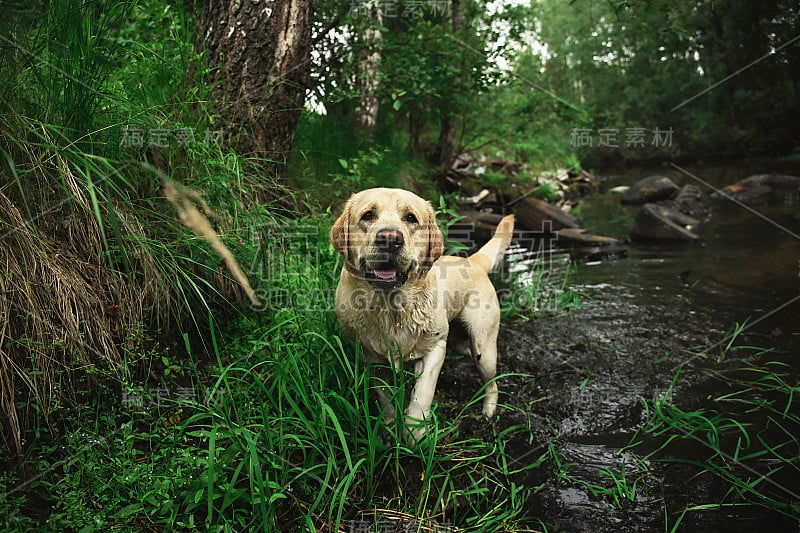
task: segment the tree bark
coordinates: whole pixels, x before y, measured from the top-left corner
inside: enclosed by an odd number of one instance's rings
[[[416,156],[423,155],[422,136],[426,122],[424,113],[420,106],[413,103],[408,103],[406,107],[406,111],[408,119],[408,126],[409,142],[407,150],[412,155]]]
[[[369,19],[367,25],[362,34],[359,67],[359,76],[357,80],[357,85],[360,96],[359,108],[356,114],[356,126],[361,136],[368,140],[373,139],[377,123],[380,103],[377,93],[380,82],[380,64],[381,60],[380,43],[382,39],[382,34],[380,28],[382,24],[382,7],[377,0],[370,0],[365,4],[369,9]]]
[[[445,168],[449,168],[457,155],[456,138],[457,128],[456,113],[452,102],[446,101],[440,111],[440,130],[435,149],[430,159],[432,164]],[[460,37],[464,29],[463,8],[461,0],[451,0],[451,30],[453,35]],[[463,68],[463,60],[458,67]]]
[[[240,154],[254,157],[257,162],[258,171],[269,177],[280,180],[284,177],[296,127],[304,104],[310,68],[311,35],[314,0],[274,0],[270,2],[255,0],[209,0],[205,4],[202,20],[203,42],[212,70],[210,76],[228,136]]]

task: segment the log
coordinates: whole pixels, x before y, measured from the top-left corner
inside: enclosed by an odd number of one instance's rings
[[[698,235],[688,229],[697,224],[697,220],[661,205],[651,203],[647,203],[642,208],[635,220],[631,233],[632,238],[642,241],[695,241],[699,239]]]
[[[527,197],[518,202],[515,208],[517,219],[520,225],[529,230],[540,232],[540,231],[551,232],[567,228],[579,228],[579,222],[574,216],[543,201],[536,198]]]
[[[557,244],[560,246],[566,245],[575,247],[592,246],[609,246],[618,245],[622,242],[618,239],[607,237],[594,235],[587,233],[585,229],[577,228],[565,228],[555,232],[557,236]]]

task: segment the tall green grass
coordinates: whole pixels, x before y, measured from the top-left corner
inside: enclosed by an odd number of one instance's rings
[[[223,143],[209,142],[202,135],[219,127],[206,97],[210,89],[196,81],[203,73],[202,55],[195,53],[188,19],[179,8],[152,1],[110,4],[72,0],[31,4],[10,3],[0,30],[0,45],[5,60],[0,64],[0,167],[0,210],[7,295],[0,304],[10,326],[0,334],[5,429],[2,433],[4,445],[22,451],[20,438],[26,424],[41,416],[50,421],[49,411],[88,385],[86,375],[102,372],[117,381],[142,372],[129,362],[144,359],[137,353],[165,336],[186,333],[193,349],[203,349],[210,310],[235,309],[239,288],[228,277],[211,248],[179,223],[175,211],[165,200],[160,188],[166,177],[202,190],[208,205],[217,213],[216,226],[225,241],[244,259],[251,248],[250,219],[273,219],[269,204],[245,209],[248,190],[241,162]],[[190,130],[198,133],[196,142],[184,142],[177,133]],[[163,132],[166,145],[156,144],[153,132]],[[131,144],[128,132],[140,131],[140,142]]]
[[[484,438],[462,429],[462,424],[479,413],[482,392],[447,419],[435,417],[428,438],[413,449],[403,445],[396,426],[387,425],[371,391],[372,383],[358,346],[341,339],[330,304],[341,260],[327,244],[327,227],[320,218],[286,223],[275,247],[268,243],[270,259],[255,270],[267,276],[270,289],[259,294],[266,305],[260,312],[209,332],[213,361],[197,354],[187,366],[173,350],[160,350],[163,380],[145,386],[132,379],[123,383],[119,391],[91,392],[80,409],[63,408],[65,437],[53,443],[42,441],[33,447],[36,480],[7,471],[0,480],[4,490],[11,491],[0,516],[20,531],[36,529],[35,500],[46,502],[49,525],[52,529],[155,528],[219,531],[339,531],[387,524],[455,531],[523,531],[539,522],[525,517],[524,506],[529,490],[515,483],[505,447],[512,435],[526,436],[527,428],[512,427]],[[393,378],[395,411],[402,413],[411,376],[400,374]],[[87,426],[87,418],[105,406],[104,415]]]
[[[480,531],[514,530],[523,516],[521,490],[509,481],[511,471],[503,465],[502,439],[489,441],[462,435],[459,427],[464,417],[470,417],[468,408],[450,421],[435,419],[430,435],[419,447],[404,447],[397,426],[386,426],[371,389],[370,372],[357,345],[341,340],[332,310],[333,292],[341,262],[327,243],[327,227],[315,220],[309,225],[288,225],[283,246],[272,250],[268,271],[272,295],[264,295],[267,306],[260,326],[255,325],[240,333],[243,357],[226,364],[221,357],[215,385],[226,399],[219,410],[201,413],[186,422],[186,431],[194,434],[198,425],[203,435],[214,436],[214,448],[234,449],[249,465],[220,467],[232,477],[248,475],[251,496],[257,494],[263,517],[270,517],[268,530],[339,529],[391,519],[402,521],[467,527],[472,523]],[[405,404],[406,376],[393,374],[395,412],[402,413]],[[516,504],[495,509],[497,498],[514,492]],[[219,500],[220,494],[209,486],[206,493]],[[283,307],[289,294],[292,306]],[[481,401],[479,394],[471,404]]]
[[[187,19],[178,8],[144,0],[104,12],[101,4],[67,0],[33,6],[23,14],[24,24],[3,25],[2,47],[14,61],[3,63],[0,154],[8,171],[1,193],[8,197],[1,214],[13,216],[29,250],[40,250],[41,266],[56,282],[40,282],[21,262],[12,281],[40,299],[15,306],[51,324],[74,323],[61,344],[53,342],[53,328],[34,329],[37,321],[19,322],[15,349],[4,355],[13,368],[5,402],[25,411],[16,429],[21,457],[3,457],[9,466],[0,475],[0,524],[7,530],[149,530],[266,531],[335,530],[382,520],[447,524],[480,531],[520,530],[525,490],[509,482],[510,470],[503,455],[503,434],[488,440],[462,434],[460,425],[470,411],[438,424],[424,445],[411,449],[399,444],[395,428],[385,426],[371,395],[368,374],[357,347],[340,339],[331,308],[339,260],[327,243],[327,217],[290,221],[273,214],[270,205],[252,206],[246,201],[249,186],[262,178],[245,174],[246,162],[222,144],[201,142],[203,133],[220,126],[206,102],[208,87],[196,82],[203,72],[202,57],[195,53]],[[214,225],[248,272],[265,306],[260,310],[237,311],[237,293],[209,246],[181,225],[159,189],[165,177],[199,190],[215,214]],[[373,152],[335,152],[338,177],[346,183],[370,175]],[[374,162],[395,177],[402,162],[381,157]],[[178,130],[191,130],[200,136],[194,143],[178,142]],[[402,413],[404,376],[398,376],[396,403]],[[497,506],[510,495],[513,504]],[[56,362],[48,367],[32,361]]]

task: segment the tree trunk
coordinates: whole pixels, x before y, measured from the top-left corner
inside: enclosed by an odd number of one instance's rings
[[[406,109],[408,120],[408,126],[409,142],[407,150],[411,155],[416,156],[423,155],[422,140],[422,136],[426,123],[423,111],[420,107],[414,103],[408,103]]]
[[[269,2],[254,0],[220,0],[206,2],[202,18],[203,44],[207,52],[212,70],[210,75],[228,136],[240,154],[254,157],[258,160],[257,171],[269,178],[280,179],[284,177],[295,131],[305,99],[310,65],[311,31],[313,19],[313,0],[276,0]]]
[[[437,140],[437,144],[435,148],[431,162],[439,167],[448,168],[457,155],[456,152],[455,142],[457,126],[451,111],[445,109],[440,119],[440,131]]]
[[[440,167],[449,168],[457,155],[457,148],[455,143],[457,130],[456,111],[451,101],[445,101],[443,106],[440,110],[440,130],[436,146],[430,160],[435,165]],[[462,0],[451,0],[451,30],[453,35],[460,38],[464,28]],[[460,61],[460,67],[463,67],[463,61]]]
[[[368,26],[363,30],[359,66],[359,76],[357,80],[357,85],[360,96],[359,108],[356,114],[356,126],[359,133],[367,140],[372,140],[378,120],[379,102],[377,91],[380,81],[380,69],[381,55],[379,46],[382,38],[382,34],[380,28],[382,24],[382,7],[377,0],[369,0],[366,4],[369,16]]]

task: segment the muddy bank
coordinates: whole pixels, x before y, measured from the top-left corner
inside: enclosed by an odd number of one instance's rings
[[[683,312],[691,304],[687,296],[675,292],[659,296],[645,295],[635,288],[598,283],[582,285],[584,300],[581,306],[564,315],[548,316],[528,322],[517,322],[504,327],[499,342],[503,355],[499,372],[525,374],[503,377],[500,389],[507,393],[505,400],[516,409],[502,412],[499,423],[503,428],[516,424],[530,425],[536,442],[512,442],[512,454],[519,468],[537,459],[552,446],[568,469],[569,476],[594,484],[608,484],[611,480],[599,472],[607,467],[617,472],[626,467],[628,474],[640,467],[627,454],[617,455],[617,450],[627,444],[646,418],[644,399],[653,400],[662,397],[670,387],[676,365],[689,359],[686,348],[710,344],[724,334],[724,330],[707,328],[708,318],[697,312]],[[559,467],[551,456],[545,468],[536,469],[517,480],[528,486],[542,486],[529,503],[531,515],[541,518],[558,531],[641,531],[643,526],[656,527],[663,519],[659,514],[660,504],[640,494],[621,508],[616,508],[578,483],[565,481],[559,477]],[[471,392],[473,387],[459,385],[476,381],[469,361],[452,364],[454,373],[442,372],[440,390]],[[665,482],[651,478],[648,483]]]
[[[506,322],[500,336],[500,373],[522,374],[503,377],[500,386],[511,409],[501,412],[498,428],[521,424],[532,427],[534,443],[511,441],[510,447],[518,467],[548,455],[543,466],[519,475],[518,482],[537,489],[528,503],[531,516],[539,517],[552,531],[664,531],[680,520],[680,531],[797,531],[798,521],[763,507],[729,505],[743,502],[732,495],[731,485],[690,463],[707,461],[709,454],[705,433],[684,440],[647,460],[642,458],[662,444],[658,439],[635,439],[658,399],[685,409],[723,409],[751,425],[752,433],[769,440],[772,429],[758,412],[748,414],[748,405],[721,404],[717,398],[738,394],[735,384],[719,378],[733,376],[747,360],[759,365],[780,362],[789,387],[800,379],[800,343],[795,318],[800,310],[800,241],[779,228],[800,231],[799,200],[781,197],[759,207],[757,214],[735,205],[717,204],[699,230],[700,242],[677,245],[629,245],[627,257],[579,265],[571,277],[572,287],[581,293],[581,306],[570,311],[526,321]],[[604,235],[625,238],[632,215],[609,193],[589,199],[580,212],[584,227]],[[478,385],[473,368],[467,360],[449,361],[438,386],[445,398],[465,402]],[[778,473],[767,482],[758,482],[764,493],[782,502],[794,501],[800,480],[795,471]],[[754,479],[773,468],[769,461],[760,459],[741,465],[742,479]],[[734,344],[772,349],[768,352],[744,349],[725,352],[734,324],[743,326]],[[559,283],[569,259],[556,256],[548,267],[549,276]],[[739,179],[744,172],[727,171],[717,182]],[[710,505],[680,516],[687,505]],[[633,449],[621,451],[633,440],[645,442]]]

